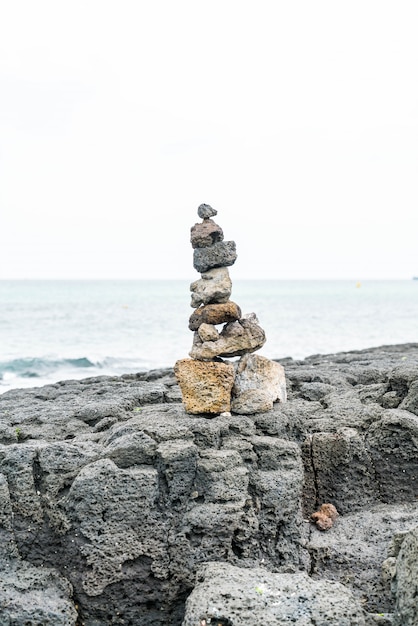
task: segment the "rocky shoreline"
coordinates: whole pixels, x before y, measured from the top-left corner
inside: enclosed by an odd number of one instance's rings
[[[298,624],[373,625],[417,625],[418,559],[418,343],[327,355],[315,355],[301,361],[283,358],[289,400],[264,413],[225,416],[191,415],[186,413],[172,368],[133,375],[66,381],[40,388],[12,390],[0,396],[0,625],[66,625],[222,626]],[[340,514],[330,529],[322,532],[310,517],[324,503],[332,503]]]

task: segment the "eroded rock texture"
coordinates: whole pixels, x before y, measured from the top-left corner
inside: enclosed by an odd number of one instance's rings
[[[315,581],[304,573],[292,574],[270,573],[263,569],[241,569],[228,564],[210,563],[199,571],[197,578],[198,584],[187,601],[184,626],[195,626],[201,624],[201,614],[207,616],[211,624],[232,624],[236,626],[246,626],[250,624],[266,626],[286,626],[291,623],[306,626],[315,626],[319,624],[334,624],[340,626],[367,626],[367,617],[360,603],[347,588],[338,583],[327,581]]]
[[[414,624],[418,515],[418,412],[415,401],[418,372],[418,344],[307,358],[303,361],[282,360],[287,376],[288,403],[275,403],[271,411],[246,415],[218,415],[214,417],[186,414],[172,368],[139,374],[64,382],[37,389],[8,391],[0,400],[0,624],[25,624],[28,605],[39,607],[38,622],[47,624],[180,626],[195,618],[197,602],[205,590],[214,596],[212,605],[201,603],[200,620],[216,617],[235,626],[245,622],[239,607],[256,616],[259,624],[280,623],[279,619],[310,625],[326,618],[326,624]],[[340,515],[325,533],[316,527],[310,516],[326,502],[335,506]],[[229,600],[215,594],[228,576],[232,581]],[[214,615],[213,605],[223,612]]]
[[[191,359],[183,359],[176,362],[174,369],[182,394],[184,407],[188,413],[193,414],[211,413],[218,414],[231,411],[231,392],[234,380],[234,367],[231,363],[217,362],[205,363]]]
[[[202,304],[204,305],[212,303],[224,303],[228,301],[230,297],[232,288],[232,284],[227,267],[218,267],[201,274],[201,278],[190,285],[191,295],[191,307],[196,308]]]

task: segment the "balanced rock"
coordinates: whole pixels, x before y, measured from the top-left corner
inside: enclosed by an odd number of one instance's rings
[[[218,213],[209,205],[203,204],[198,207],[198,215],[203,221],[192,226],[190,239],[193,250],[193,266],[201,275],[201,279],[190,284],[191,305],[195,310],[189,319],[189,329],[194,332],[192,350],[188,353],[192,360],[186,359],[176,362],[175,373],[182,393],[183,403],[187,412],[192,414],[205,413],[229,412],[232,403],[234,413],[249,414],[271,410],[276,400],[286,401],[286,388],[283,367],[265,358],[242,360],[239,365],[226,365],[221,359],[251,354],[262,347],[267,339],[254,313],[242,316],[241,308],[230,300],[232,284],[229,275],[228,267],[234,264],[237,257],[235,241],[225,241],[222,229],[211,218]],[[233,393],[229,378],[225,382],[224,377],[232,371],[237,370],[237,380]],[[229,387],[230,398],[227,391]]]
[[[234,366],[228,363],[220,362],[206,362],[190,359],[183,359],[176,362],[174,371],[182,393],[183,402],[186,412],[192,414],[210,413],[217,414],[230,411],[231,393],[234,380]]]
[[[200,338],[202,342],[209,341],[217,341],[219,338],[219,333],[215,326],[211,324],[203,323],[199,326],[197,331]]]
[[[207,219],[212,217],[216,215],[217,214],[217,210],[213,209],[210,205],[206,204],[201,204],[198,208],[198,214],[201,219]]]
[[[319,510],[312,513],[311,518],[315,523],[318,529],[324,531],[330,529],[339,515],[336,508],[333,504],[329,503],[325,503],[321,505]]]
[[[201,223],[195,224],[191,229],[191,235],[190,239],[193,249],[198,248],[207,247],[223,240],[223,232],[220,226],[210,219],[206,219]]]
[[[189,317],[189,330],[197,330],[202,323],[214,325],[235,321],[241,318],[242,315],[240,307],[232,301],[225,302],[227,303],[214,304],[210,304],[197,308],[193,314]]]
[[[228,301],[231,294],[232,284],[227,267],[218,267],[201,274],[201,280],[194,281],[190,286],[191,296],[191,305],[194,309],[202,304],[205,305],[211,303],[223,303]]]
[[[229,357],[240,356],[244,354],[254,352],[264,345],[266,339],[264,331],[259,325],[255,317],[251,318],[245,318],[232,322],[227,323],[224,327],[217,341],[208,341],[202,342],[197,332],[195,334],[192,350],[189,354],[193,359],[204,360],[209,360],[218,357]]]
[[[268,411],[272,409],[274,401],[286,402],[286,383],[284,369],[280,364],[265,357],[253,354],[245,354],[239,361],[236,368],[234,385],[232,393],[231,411],[240,414],[249,414]]]
[[[220,241],[210,246],[202,248],[195,248],[193,258],[193,263],[194,267],[198,272],[203,273],[211,269],[219,267],[224,267],[233,265],[237,257],[236,249],[236,245],[234,241]]]

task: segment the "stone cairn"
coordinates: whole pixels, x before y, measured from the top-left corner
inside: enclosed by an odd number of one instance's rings
[[[286,402],[286,387],[284,369],[280,364],[253,353],[264,345],[266,338],[255,314],[242,315],[240,307],[230,300],[232,285],[228,268],[233,265],[237,257],[235,241],[224,241],[223,230],[212,219],[218,212],[206,203],[198,206],[198,214],[202,221],[191,228],[191,243],[194,250],[194,267],[202,277],[191,284],[191,305],[195,310],[189,319],[189,329],[194,331],[193,345],[189,354],[191,358],[178,360],[173,368],[181,390],[186,413],[194,414],[217,414],[233,412],[239,414],[249,414],[271,410],[275,401]],[[241,358],[233,363],[224,360],[233,357]]]

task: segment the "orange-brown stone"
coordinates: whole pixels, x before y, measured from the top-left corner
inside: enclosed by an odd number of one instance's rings
[[[231,405],[231,393],[234,380],[234,367],[231,363],[217,362],[204,362],[191,359],[182,359],[177,361],[174,367],[174,372],[181,390],[184,406],[187,413],[194,414],[206,413],[217,414],[230,411]]]

